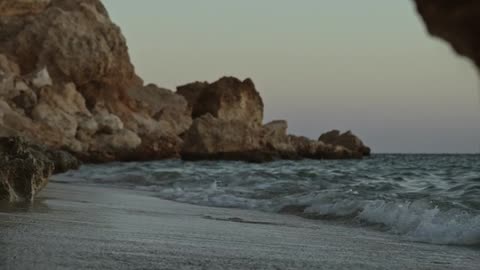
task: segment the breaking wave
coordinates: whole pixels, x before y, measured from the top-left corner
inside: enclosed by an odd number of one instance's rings
[[[61,178],[69,181],[152,191],[161,198],[180,202],[207,206],[252,209],[263,211],[295,214],[306,218],[319,219],[359,226],[366,226],[401,236],[407,240],[438,244],[478,246],[480,241],[480,157],[475,155],[378,155],[362,161],[283,161],[266,164],[250,164],[238,162],[207,162],[187,163],[180,161],[169,161],[138,163],[117,163],[105,165],[90,165],[82,167],[79,171],[69,172]]]

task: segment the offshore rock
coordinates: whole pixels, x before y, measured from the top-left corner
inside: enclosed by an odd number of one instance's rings
[[[329,144],[335,146],[340,146],[352,152],[352,156],[354,153],[358,153],[363,156],[368,156],[371,154],[371,150],[369,147],[365,146],[361,139],[354,135],[350,130],[342,134],[338,130],[334,130],[323,134],[319,137],[319,141],[324,142],[322,143]],[[346,152],[340,150],[336,152]]]
[[[290,135],[288,136],[289,140],[290,144],[291,144],[295,151],[300,157],[312,159],[316,158],[320,158],[320,155],[318,155],[319,149],[323,147],[324,145],[323,143],[309,139],[309,138],[301,136]]]
[[[228,121],[214,117],[210,114],[206,114],[194,120],[192,126],[183,137],[184,143],[181,154],[183,160],[238,160],[254,162],[261,162],[273,160],[273,155],[264,149],[262,142],[262,129],[253,127],[242,121]]]
[[[233,77],[224,77],[211,84],[198,82],[181,86],[177,88],[177,94],[184,96],[187,101],[192,111],[192,118],[194,119],[210,113],[212,116],[225,121],[239,121],[252,126],[257,127],[261,126],[263,121],[263,101],[252,80],[248,79],[242,81]]]
[[[265,147],[266,149],[277,153],[281,158],[286,159],[297,159],[301,157],[291,142],[289,137],[287,133],[288,127],[287,121],[283,120],[278,120],[267,123],[263,127],[263,136]]]

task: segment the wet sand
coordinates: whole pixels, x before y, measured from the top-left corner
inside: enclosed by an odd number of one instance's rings
[[[352,228],[286,215],[271,214],[244,210],[201,207],[162,200],[141,192],[98,187],[56,183],[51,183],[39,196],[33,205],[0,206],[0,269],[248,269],[478,269],[480,262],[480,250],[466,247],[443,246],[403,241],[395,236],[360,228]]]

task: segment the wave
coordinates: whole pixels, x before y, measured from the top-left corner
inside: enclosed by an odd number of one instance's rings
[[[443,210],[422,200],[410,202],[406,202],[378,200],[366,201],[352,199],[334,200],[329,196],[322,198],[317,195],[313,197],[309,195],[301,197],[288,196],[274,200],[255,198],[246,198],[245,194],[228,194],[219,189],[216,181],[207,188],[198,187],[185,190],[181,188],[171,188],[156,190],[159,197],[180,202],[207,206],[231,208],[253,209],[264,211],[293,214],[312,219],[339,220],[353,224],[369,227],[379,225],[382,230],[401,236],[410,241],[422,242],[435,244],[476,246],[480,244],[480,216],[469,212],[456,209]]]
[[[381,200],[360,202],[352,200],[344,200],[344,201],[333,203],[319,203],[311,205],[304,210],[305,214],[322,217],[347,217],[366,226],[373,225],[382,225],[384,229],[392,233],[400,235],[412,241],[450,245],[466,245],[473,246],[480,245],[480,215],[477,215],[456,209],[442,210],[437,207],[433,207],[428,203],[423,201],[407,202],[403,203],[399,202],[388,202]]]
[[[116,163],[105,165],[89,165],[63,176],[62,180],[68,179],[72,182],[86,183],[150,191],[160,198],[180,202],[206,206],[251,209],[262,211],[293,214],[307,218],[328,220],[377,229],[401,236],[407,240],[438,244],[480,246],[480,163],[477,156],[458,156],[386,155],[360,161],[283,161],[260,165],[235,162],[209,162],[187,163],[179,161],[169,161],[138,163]]]

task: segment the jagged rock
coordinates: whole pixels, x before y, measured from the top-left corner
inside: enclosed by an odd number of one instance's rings
[[[49,177],[54,173],[61,173],[72,169],[76,169],[80,166],[80,162],[70,154],[64,151],[52,150],[40,145],[32,144],[28,143],[23,139],[19,137],[0,137],[0,200],[16,201],[23,200],[31,201],[34,197],[48,182]]]
[[[121,158],[122,161],[140,161],[157,160],[173,158],[179,158],[183,142],[180,138],[174,134],[160,131],[156,131],[155,133],[150,134],[150,136],[144,137],[141,144],[133,151],[125,152]]]
[[[321,135],[318,140],[323,142],[326,143],[330,143],[334,142],[340,137],[341,133],[339,130],[333,130],[328,132],[327,132]]]
[[[241,121],[234,120],[228,121],[214,117],[210,114],[207,114],[195,119],[191,127],[184,135],[184,143],[181,155],[183,159],[188,160],[221,159],[219,160],[240,160],[256,162],[266,161],[274,159],[272,153],[265,152],[262,142],[262,129],[253,127]]]
[[[98,129],[98,133],[105,134],[114,134],[124,129],[124,125],[121,119],[117,116],[106,111],[102,110],[97,113],[94,118],[98,126],[97,131]]]
[[[265,128],[261,125],[263,118],[263,102],[252,81],[248,79],[243,82],[233,77],[224,77],[212,84],[198,82],[178,87],[177,94],[184,96],[192,113],[193,123],[183,136],[184,143],[181,153],[182,158],[188,160],[216,159],[225,160],[240,160],[258,162],[273,160],[276,154],[274,148],[276,131],[273,124]],[[270,148],[266,148],[266,143],[269,139],[271,143]],[[268,140],[266,135],[271,136]]]
[[[296,154],[300,156],[306,158],[312,158],[318,157],[317,152],[318,154],[318,148],[322,146],[324,146],[323,145],[316,141],[314,141],[306,137],[301,136],[289,135],[289,139],[290,143],[295,150]]]
[[[199,97],[210,85],[208,82],[194,82],[181,86],[177,87],[177,94],[182,95],[187,101],[189,109],[189,111],[193,113],[195,105],[196,105]]]
[[[0,200],[16,201],[23,200],[32,201],[35,195],[48,183],[48,179],[54,171],[54,163],[39,152],[33,149],[23,140],[19,138],[0,138]]]
[[[118,27],[112,23],[105,8],[99,0],[52,0],[50,4],[46,6],[45,1],[24,0],[19,2],[42,3],[42,5],[25,5],[26,12],[15,12],[11,5],[7,5],[2,9],[7,10],[11,7],[10,15],[16,15],[12,17],[0,16],[0,52],[15,57],[23,73],[30,73],[40,68],[47,67],[53,80],[61,82],[71,82],[80,87],[79,91],[89,88],[95,88],[97,93],[103,91],[120,91],[127,89],[135,83],[136,77],[133,66],[130,61],[126,42]],[[113,93],[109,93],[110,98],[115,95]],[[41,6],[44,8],[38,8],[34,6]],[[96,98],[102,98],[101,94]]]
[[[263,127],[264,134],[263,136],[266,149],[276,152],[283,158],[290,159],[295,159],[299,157],[299,156],[294,146],[293,146],[287,133],[288,125],[287,121],[283,120],[278,120],[267,123]]]
[[[166,123],[174,134],[181,134],[187,130],[192,123],[191,113],[191,109],[189,109],[188,103],[184,97],[175,93],[170,90],[161,88],[153,84],[146,85],[148,86],[137,88],[133,88],[128,92],[131,97],[138,101],[145,103],[151,109],[151,114],[156,121],[162,121]]]
[[[349,150],[354,153],[359,153],[364,156],[369,156],[371,152],[370,148],[364,145],[364,143],[355,135],[350,131],[348,131],[342,134],[338,130],[334,130],[323,134],[319,137],[319,141],[336,146],[341,146]],[[340,152],[342,151],[337,151]]]
[[[362,154],[359,152],[353,151],[343,146],[339,145],[327,144],[321,141],[316,141],[305,137],[299,136],[289,135],[289,139],[296,152],[300,157],[312,159],[357,159],[362,158]],[[326,137],[331,136],[331,134],[327,134]]]
[[[37,155],[42,155],[46,158],[53,162],[54,168],[53,174],[57,174],[66,172],[70,170],[74,170],[78,169],[81,165],[81,163],[78,159],[68,152],[61,150],[56,150],[50,149],[43,145],[35,144],[30,144],[29,146],[32,150],[36,151]]]
[[[102,135],[96,138],[97,142],[94,144],[104,144],[104,146],[99,149],[92,147],[89,152],[79,153],[78,156],[82,161],[90,163],[102,163],[116,161],[145,161],[166,159],[173,158],[178,158],[183,141],[177,136],[172,134],[157,132],[149,137],[144,137],[140,139],[137,135],[127,129],[123,131],[124,136],[114,138],[113,136],[119,136],[119,134],[115,135]]]
[[[457,53],[469,57],[480,68],[480,21],[477,19],[480,18],[480,2],[473,0],[457,0],[453,1],[443,0],[415,0],[419,14],[421,15],[427,26],[428,31],[433,35],[442,38],[450,43]]]
[[[240,121],[246,124],[254,126],[261,126],[263,119],[263,102],[251,79],[247,79],[243,81],[232,77],[224,77],[219,80],[211,84],[199,82],[178,87],[176,92],[185,97],[192,109],[192,118],[197,118],[206,114],[210,114],[215,117],[227,121]]]
[[[130,151],[136,148],[140,145],[142,141],[140,137],[135,133],[127,129],[123,129],[122,131],[111,134],[102,134],[96,137],[96,145],[102,146],[103,151],[112,153],[126,151]]]
[[[0,112],[0,126],[2,134],[22,135],[32,141],[42,141],[50,147],[68,149],[84,160],[101,160],[110,161],[145,156],[166,158],[177,156],[182,140],[176,135],[185,131],[190,124],[190,112],[184,113],[186,120],[176,112],[188,107],[183,97],[170,93],[161,97],[170,96],[155,113],[149,111],[137,101],[127,94],[127,89],[139,89],[144,83],[135,73],[129,57],[126,42],[118,27],[113,24],[100,0],[69,0],[33,1],[23,0],[21,1],[2,1],[0,7],[0,100],[6,103],[1,105],[6,109]],[[172,149],[177,149],[175,154]]]

